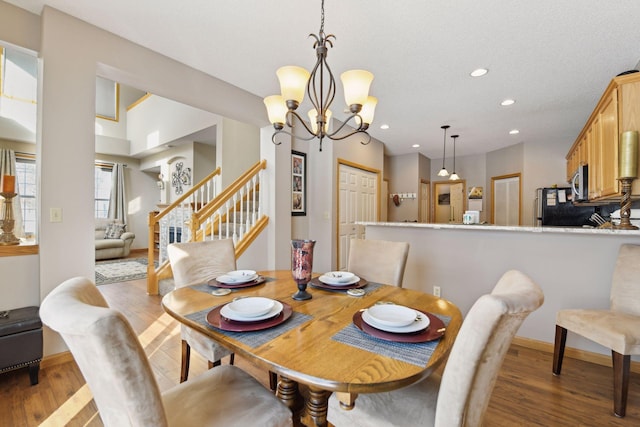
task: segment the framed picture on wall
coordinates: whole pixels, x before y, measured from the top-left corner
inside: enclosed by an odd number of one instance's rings
[[[294,151],[292,150],[291,160],[292,182],[292,190],[291,195],[292,203],[291,208],[292,216],[306,216],[306,154],[301,152]]]

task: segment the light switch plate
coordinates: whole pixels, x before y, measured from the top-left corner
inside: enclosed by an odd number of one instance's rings
[[[50,222],[62,222],[62,208],[50,208]]]

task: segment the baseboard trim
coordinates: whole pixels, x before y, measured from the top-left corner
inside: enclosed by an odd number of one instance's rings
[[[137,249],[130,249],[130,254],[142,254],[147,255],[148,253],[148,248],[139,248]]]
[[[58,353],[51,355],[45,356],[42,360],[40,365],[42,369],[52,366],[58,365],[64,363],[70,362],[74,360],[73,356],[70,351],[63,351],[65,352]]]
[[[612,361],[610,356],[578,349],[569,347],[565,347],[565,357],[569,357],[575,359],[608,367],[612,367]],[[515,337],[512,343],[526,348],[542,351],[548,353],[553,354],[554,350],[554,344],[523,337]],[[631,361],[630,368],[631,372],[640,373],[640,362]],[[551,370],[551,365],[549,369]]]

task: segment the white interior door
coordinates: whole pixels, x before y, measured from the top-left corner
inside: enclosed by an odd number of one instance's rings
[[[503,177],[492,178],[492,215],[494,224],[507,226],[516,225],[520,225],[520,203],[520,175]]]
[[[339,168],[338,227],[338,270],[346,270],[350,243],[351,239],[364,238],[364,226],[355,224],[359,221],[377,221],[377,174],[350,166],[340,164]]]

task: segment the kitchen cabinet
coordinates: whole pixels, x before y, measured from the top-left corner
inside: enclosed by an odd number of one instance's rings
[[[589,201],[598,201],[609,202],[617,200],[622,196],[618,179],[618,144],[620,133],[631,130],[640,130],[640,73],[635,73],[614,78],[610,83],[601,98],[567,155],[567,176],[569,180],[580,164],[589,166]],[[635,180],[632,189],[632,196],[640,196],[640,180]]]

